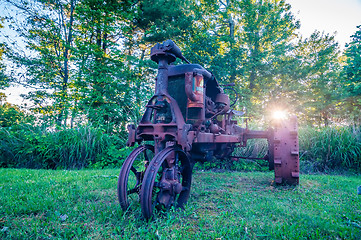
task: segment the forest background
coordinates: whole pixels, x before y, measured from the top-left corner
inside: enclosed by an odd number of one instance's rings
[[[237,95],[230,91],[231,100],[238,99],[235,109],[246,112],[252,127],[266,128],[274,111],[283,110],[298,116],[300,128],[300,158],[303,171],[361,170],[361,26],[356,26],[350,41],[342,51],[334,35],[316,31],[306,38],[297,33],[301,23],[291,11],[291,5],[282,0],[185,0],[166,1],[162,0],[119,1],[113,0],[5,0],[3,4],[16,8],[15,15],[1,16],[1,27],[8,26],[17,32],[25,44],[10,40],[1,44],[0,87],[4,90],[12,84],[20,84],[30,90],[23,96],[27,101],[27,106],[19,106],[6,102],[5,94],[1,93],[0,118],[0,167],[61,168],[90,168],[119,167],[131,149],[124,147],[127,136],[126,125],[139,121],[147,101],[153,94],[157,65],[149,59],[150,48],[156,43],[169,39],[174,40],[188,60],[202,65],[213,73],[221,84],[234,83]],[[202,167],[219,167],[234,170],[264,169],[261,162],[220,162],[216,161]],[[266,149],[265,142],[254,142],[242,154],[247,155],[262,155]]]

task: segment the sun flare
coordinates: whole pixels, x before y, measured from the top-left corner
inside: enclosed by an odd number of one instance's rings
[[[281,110],[277,110],[273,112],[272,117],[274,119],[285,119],[287,116],[286,111]]]

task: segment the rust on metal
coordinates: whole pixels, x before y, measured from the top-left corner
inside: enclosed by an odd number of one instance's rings
[[[297,117],[293,117],[288,121],[281,121],[274,129],[274,159],[275,181],[278,183],[299,184],[299,147],[297,129]]]
[[[127,145],[134,146],[136,142],[140,146],[134,150],[125,161],[120,173],[118,185],[118,197],[123,210],[127,210],[130,204],[128,198],[135,194],[139,196],[143,217],[147,219],[152,218],[154,210],[165,210],[172,206],[183,207],[189,197],[191,185],[192,167],[196,161],[205,162],[213,158],[226,159],[248,158],[231,155],[237,147],[246,147],[248,139],[267,139],[269,148],[268,154],[259,160],[263,159],[269,162],[269,168],[275,172],[275,182],[282,184],[299,184],[299,156],[297,118],[293,117],[289,120],[276,121],[270,129],[263,131],[248,130],[248,124],[242,129],[232,117],[244,114],[231,108],[229,96],[225,93],[212,73],[197,64],[191,64],[182,54],[178,46],[170,39],[161,44],[157,43],[151,50],[150,58],[158,64],[158,73],[156,78],[155,93],[148,102],[143,116],[137,126],[133,125],[128,126],[129,135]],[[171,65],[177,58],[181,59],[187,64]],[[144,145],[144,141],[152,141],[154,145]],[[130,184],[132,180],[134,184]]]

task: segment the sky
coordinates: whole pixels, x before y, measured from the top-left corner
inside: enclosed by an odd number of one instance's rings
[[[339,42],[341,49],[344,49],[346,43],[350,43],[350,36],[354,34],[357,30],[356,26],[361,25],[361,0],[285,0],[292,6],[291,10],[300,21],[301,25],[300,32],[304,38],[310,36],[316,29],[323,32],[332,34],[336,32],[335,40]]]
[[[299,30],[300,34],[305,38],[309,37],[315,30],[323,31],[326,33],[332,34],[336,33],[335,38],[339,43],[341,49],[344,49],[346,43],[350,42],[350,36],[356,32],[356,26],[361,25],[361,0],[285,0],[292,5],[291,10],[294,14],[301,24],[301,28]],[[7,101],[19,105],[23,103],[22,99],[18,94],[26,92],[26,88],[15,86],[8,88],[5,92],[7,95]],[[2,14],[1,3],[0,5],[0,17]]]

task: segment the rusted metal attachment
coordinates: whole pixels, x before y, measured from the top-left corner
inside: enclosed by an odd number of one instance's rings
[[[298,133],[297,118],[294,116],[287,121],[280,121],[276,123],[273,130],[273,133],[270,137],[269,142],[270,146],[269,149],[272,153],[268,160],[273,163],[273,167],[275,172],[275,182],[280,184],[283,183],[290,184],[294,185],[299,184],[299,152]]]
[[[281,184],[299,184],[299,163],[297,121],[296,116],[288,120],[275,121],[272,128],[264,131],[255,131],[240,127],[232,117],[244,113],[231,109],[230,100],[211,73],[198,64],[191,64],[182,54],[180,50],[173,41],[168,40],[161,44],[156,44],[151,50],[151,59],[158,64],[158,74],[156,80],[155,93],[146,106],[145,112],[137,127],[133,125],[128,126],[129,133],[127,146],[140,145],[129,156],[125,161],[121,170],[118,183],[118,197],[122,209],[126,210],[140,200],[143,217],[147,219],[152,218],[154,210],[166,210],[172,206],[183,207],[190,195],[192,172],[192,167],[196,161],[206,162],[215,157],[220,159],[235,158],[232,154],[237,147],[246,147],[248,139],[263,138],[268,140],[269,148],[268,154],[262,158],[268,161],[270,169],[275,171],[275,182]],[[177,57],[188,64],[170,65]],[[144,141],[153,141],[154,145],[144,145]],[[135,195],[135,201],[128,200]]]

